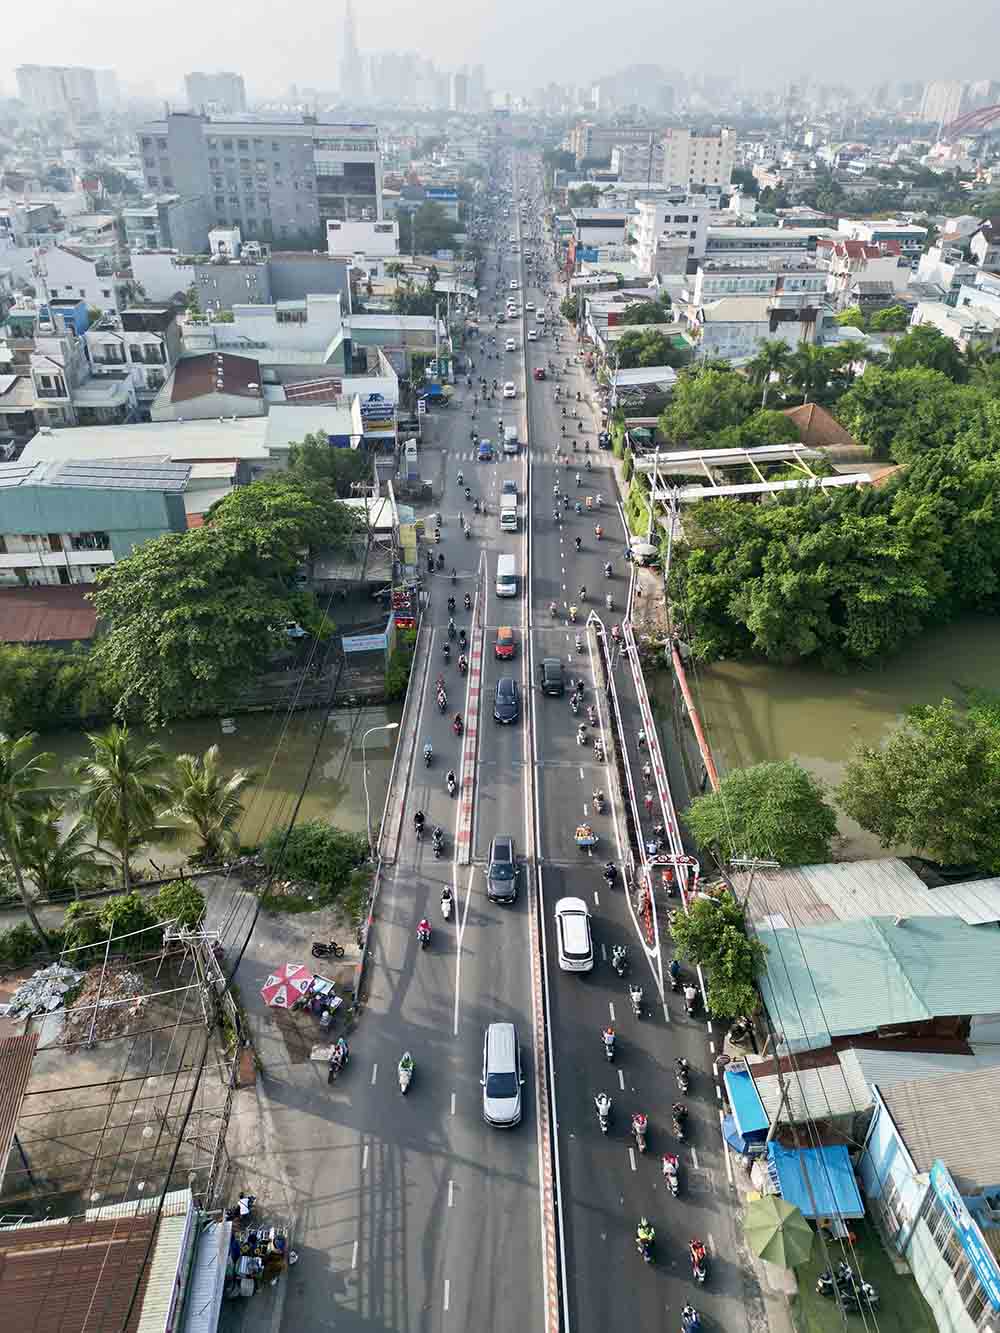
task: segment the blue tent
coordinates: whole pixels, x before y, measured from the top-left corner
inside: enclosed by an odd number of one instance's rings
[[[724,1074],[724,1080],[737,1135],[751,1145],[762,1145],[769,1129],[769,1121],[750,1074],[745,1069],[727,1068]],[[752,1146],[736,1148],[741,1152],[753,1151]],[[732,1145],[736,1147],[735,1142],[730,1138]]]
[[[768,1147],[768,1157],[784,1200],[798,1208],[805,1218],[829,1217],[862,1218],[865,1213],[846,1146],[840,1145],[801,1150],[789,1149],[773,1142]],[[807,1188],[807,1178],[811,1189]]]

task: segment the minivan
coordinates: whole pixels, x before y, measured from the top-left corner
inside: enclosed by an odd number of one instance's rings
[[[486,878],[487,882],[487,896],[490,900],[502,903],[512,903],[516,900],[518,871],[513,837],[497,836],[491,840]]]
[[[513,1023],[497,1022],[487,1026],[484,1037],[482,1083],[483,1091],[483,1116],[487,1123],[495,1127],[514,1127],[521,1121],[521,1090],[523,1083],[516,1029]]]
[[[517,595],[518,587],[516,561],[514,555],[504,554],[497,557],[495,589],[497,597],[513,597]]]
[[[575,897],[566,897],[556,902],[555,915],[559,966],[561,970],[580,972],[592,970],[594,959],[589,910],[583,900]]]

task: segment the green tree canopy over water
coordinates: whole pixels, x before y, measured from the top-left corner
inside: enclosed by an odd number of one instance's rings
[[[695,798],[683,817],[701,846],[717,848],[724,861],[735,857],[773,859],[786,866],[828,861],[837,825],[835,812],[825,798],[823,786],[797,762],[788,761],[762,763],[732,770],[722,779],[718,790]]]

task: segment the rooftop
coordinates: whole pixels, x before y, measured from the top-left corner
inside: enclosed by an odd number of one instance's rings
[[[742,322],[763,322],[768,320],[772,307],[772,298],[768,296],[726,296],[713,301],[704,301],[700,307],[701,318],[707,323]]]
[[[11,644],[65,643],[90,640],[95,634],[97,617],[95,607],[86,600],[86,594],[93,590],[91,585],[76,585],[0,589],[0,642]]]
[[[970,926],[955,917],[925,916],[902,918],[879,916],[816,925],[809,923],[783,928],[758,927],[757,935],[768,951],[766,969],[760,978],[761,993],[778,1030],[793,1049],[829,1046],[835,1039],[943,1017],[994,1014],[998,1008],[996,978],[1000,957],[1000,933]]]
[[[216,419],[57,429],[47,428],[32,437],[21,456],[20,463],[49,459],[101,460],[110,458],[151,457],[167,458],[175,462],[188,461],[194,462],[237,458],[267,460],[268,452],[265,446],[266,418],[261,416],[233,421]]]
[[[262,398],[260,364],[254,359],[229,353],[209,352],[184,357],[178,361],[171,376],[172,382],[170,401],[175,404],[194,400],[212,394],[220,394],[257,399]]]
[[[908,1149],[918,1173],[928,1172],[936,1158],[943,1160],[962,1195],[975,1194],[984,1188],[1000,1184],[1000,1138],[996,1134],[995,1112],[1000,1096],[1000,1067],[947,1077],[904,1081],[880,1092],[884,1103]]]
[[[89,461],[68,460],[58,461],[43,460],[26,464],[23,460],[0,467],[0,490],[22,486],[77,487],[124,490],[149,490],[169,492],[184,492],[190,472],[189,464],[159,461],[123,460],[108,459]]]

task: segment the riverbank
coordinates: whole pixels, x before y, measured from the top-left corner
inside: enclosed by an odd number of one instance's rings
[[[795,759],[831,788],[840,781],[847,759],[857,743],[879,745],[913,706],[938,702],[945,696],[960,702],[969,689],[997,690],[1000,679],[1000,618],[975,615],[923,635],[902,654],[876,668],[839,675],[810,669],[784,667],[753,661],[724,662],[692,669],[689,677],[719,771],[770,760]],[[837,814],[841,841],[836,853],[839,860],[903,853],[907,849],[883,849],[877,839],[841,814]],[[650,686],[669,715],[672,682],[666,672]]]

